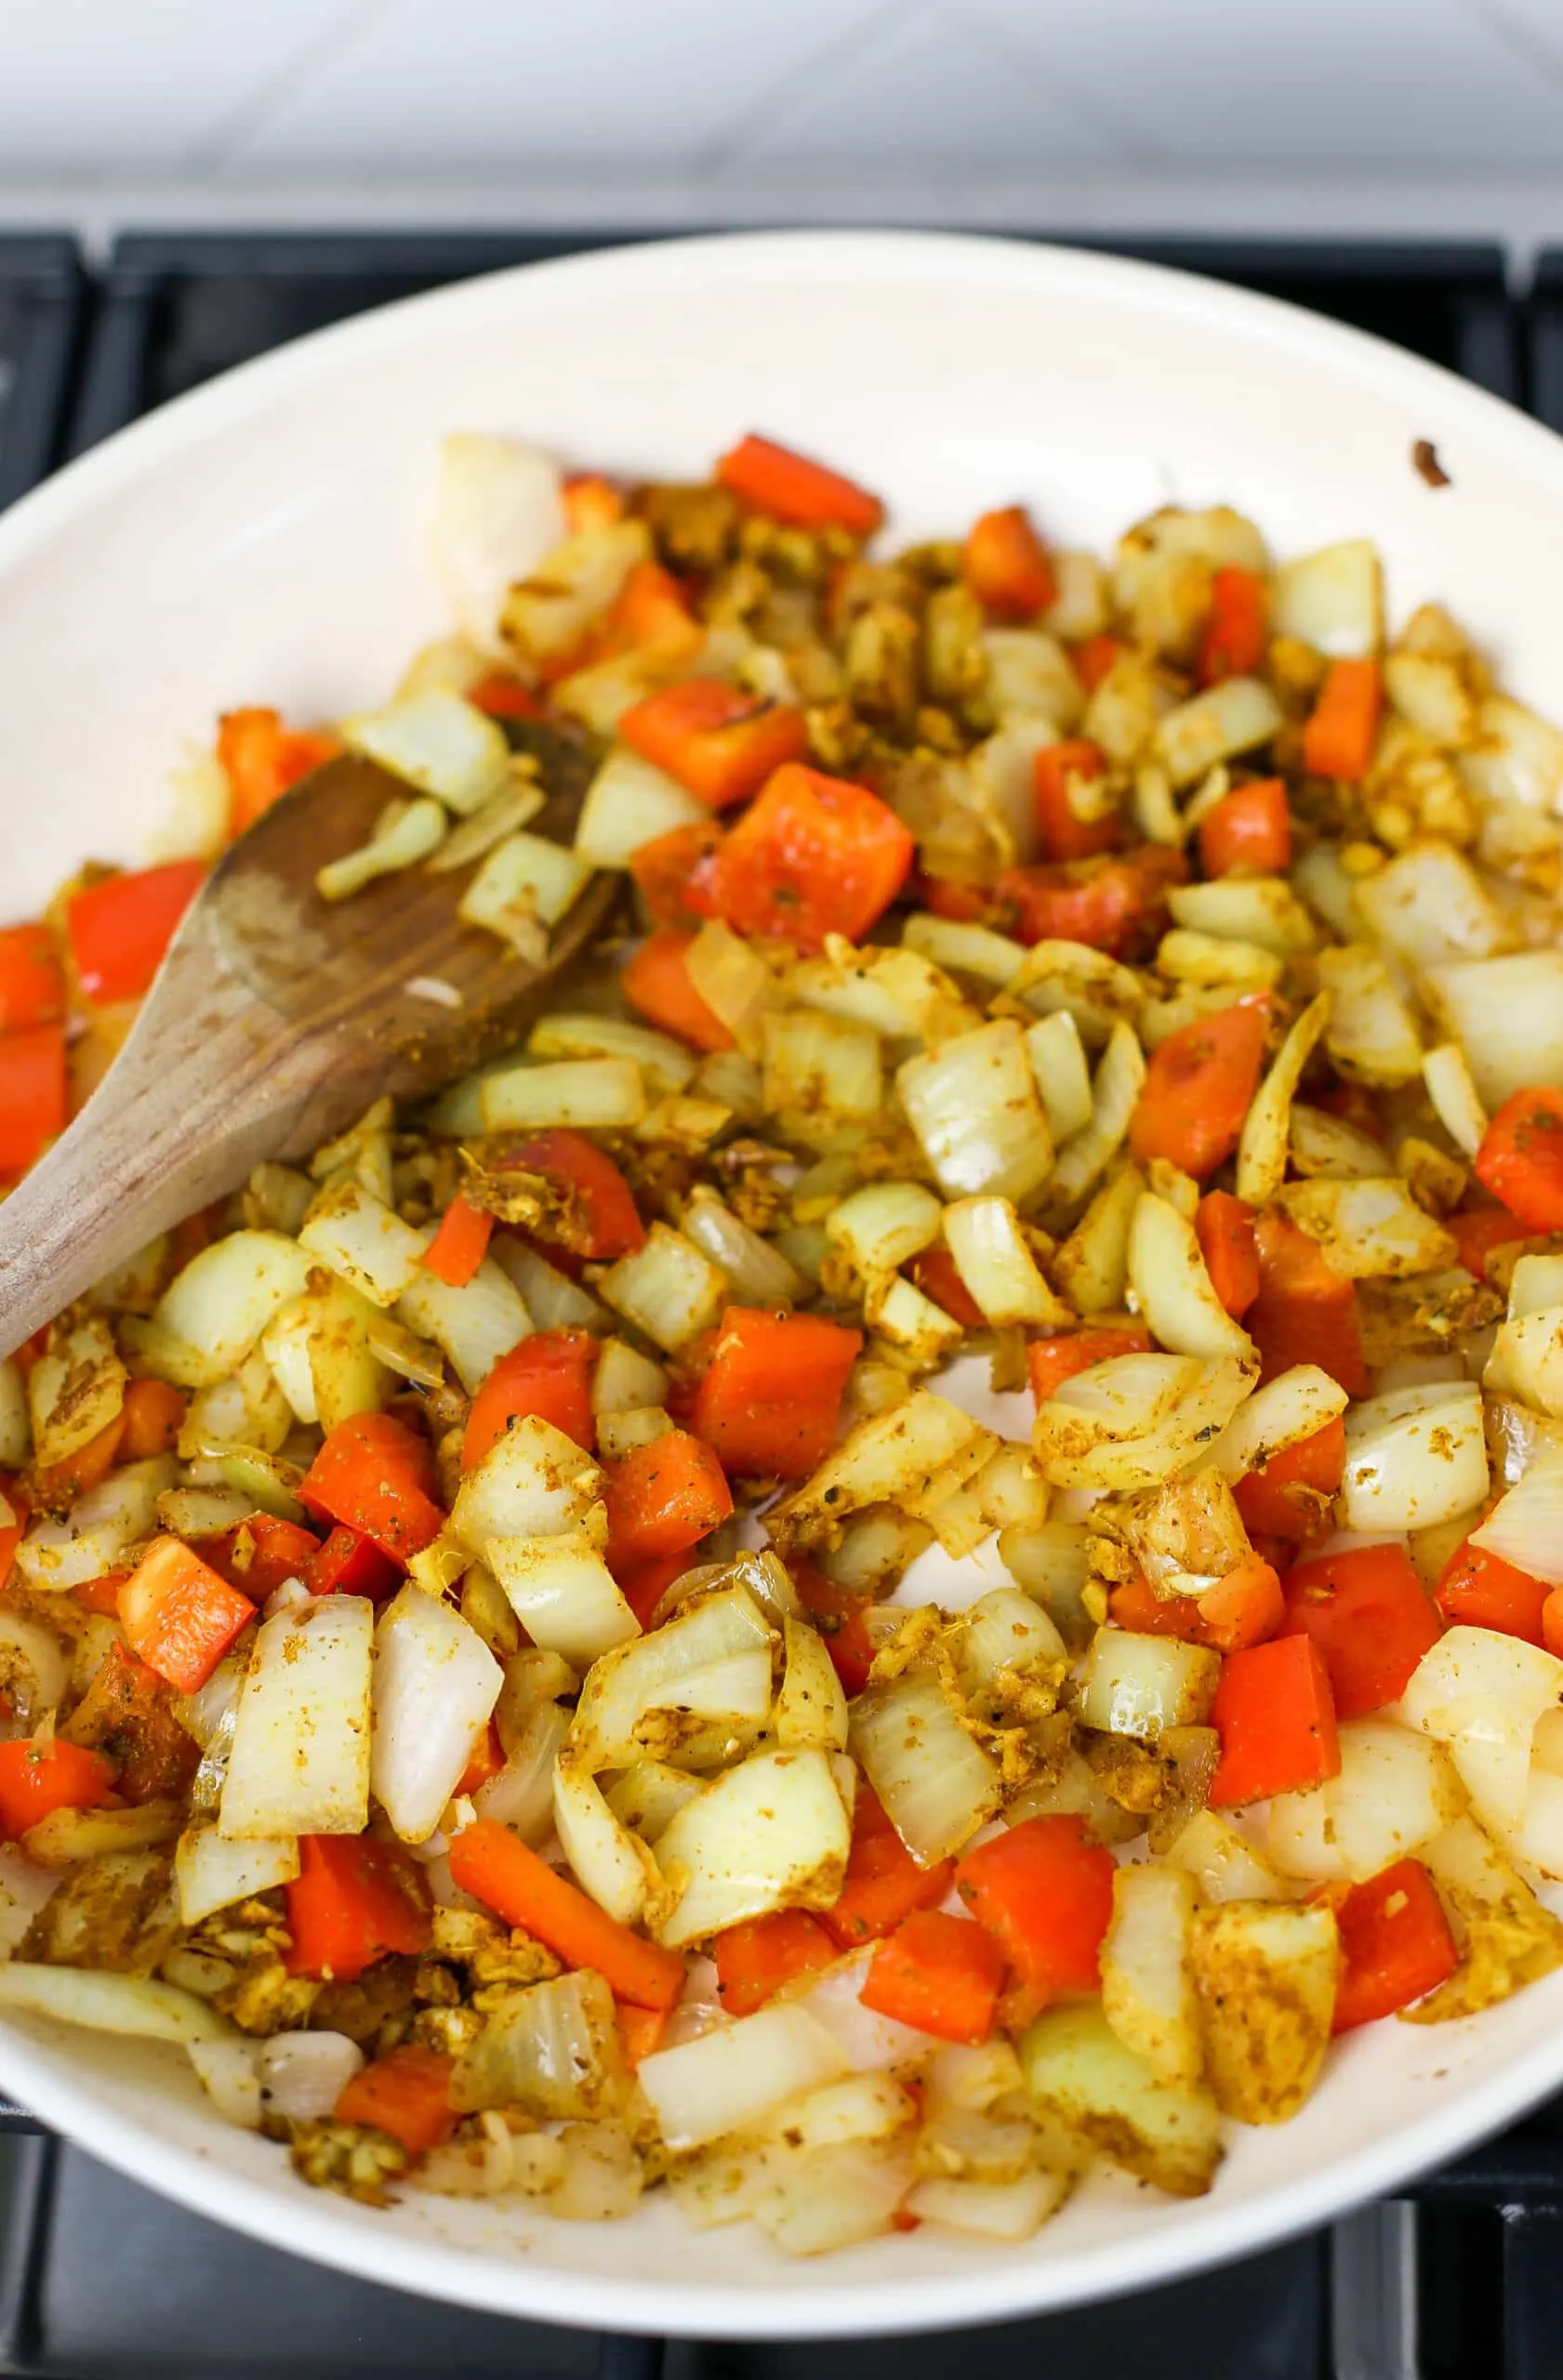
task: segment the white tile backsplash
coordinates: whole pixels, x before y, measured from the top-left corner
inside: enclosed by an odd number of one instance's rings
[[[588,193],[599,219],[632,190],[677,192],[682,218],[846,212],[957,215],[1000,187],[1020,194],[1010,215],[1079,219],[1075,193],[1144,187],[1160,221],[1204,218],[1220,186],[1311,191],[1319,222],[1340,217],[1345,190],[1384,193],[1374,221],[1404,217],[1413,190],[1447,191],[1455,220],[1463,184],[1554,190],[1563,232],[1563,0],[0,0],[0,215],[60,191],[160,188],[179,194],[178,213],[290,207],[302,188],[359,213],[373,192],[396,192],[404,216],[464,188]]]

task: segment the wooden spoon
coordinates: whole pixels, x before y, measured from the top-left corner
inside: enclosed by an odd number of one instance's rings
[[[417,867],[378,880],[341,904],[325,904],[314,890],[318,866],[367,841],[384,803],[407,789],[369,762],[348,756],[331,761],[275,804],[226,853],[186,915],[123,1049],[81,1115],[0,1208],[0,1354],[9,1353],[70,1302],[181,1218],[239,1187],[263,1157],[300,1158],[348,1124],[378,1096],[418,1097],[501,1047],[604,928],[617,898],[618,879],[597,878],[553,931],[546,964],[530,966],[493,934],[460,924],[455,908],[470,871],[431,875]],[[552,795],[532,830],[568,840],[581,802],[579,787]],[[461,997],[457,1008],[408,987],[423,978],[451,985]]]

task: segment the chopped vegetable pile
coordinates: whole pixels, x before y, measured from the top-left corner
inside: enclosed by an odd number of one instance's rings
[[[181,2043],[220,2114],[282,2143],[305,2179],[378,2203],[403,2185],[607,2219],[665,2186],[697,2228],[748,2219],[794,2255],[933,2224],[1010,2242],[1029,2237],[1101,2159],[1181,2196],[1211,2188],[1227,2128],[1294,2116],[1349,2029],[1471,2016],[1563,1962],[1547,1883],[1563,1877],[1563,734],[1506,696],[1453,618],[1425,604],[1390,639],[1374,549],[1351,540],[1278,565],[1237,511],[1165,509],[1128,530],[1109,560],[1052,549],[1021,506],[883,560],[876,496],[762,437],[741,440],[705,485],[617,486],[496,438],[455,437],[441,456],[437,549],[460,635],[421,654],[391,703],[318,731],[240,710],[184,788],[195,846],[139,875],[93,866],[0,944],[0,1169],[19,1179],[101,1078],[213,853],[344,746],[387,772],[389,803],[369,845],[324,871],[328,900],[403,866],[450,871],[463,915],[535,959],[594,870],[620,870],[628,899],[569,1008],[417,1114],[379,1104],[305,1167],[261,1164],[241,1194],[150,1246],[0,1367],[0,2006]],[[573,852],[526,830],[549,793],[586,788]]]

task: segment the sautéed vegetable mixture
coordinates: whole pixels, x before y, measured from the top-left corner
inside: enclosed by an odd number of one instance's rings
[[[377,1106],[305,1168],[263,1163],[239,1195],[162,1237],[0,1367],[0,2006],[182,2043],[216,2109],[281,2144],[305,2179],[378,2203],[407,2186],[601,2220],[664,2186],[698,2228],[747,2220],[798,2255],[928,2224],[1018,2242],[1103,2159],[1172,2194],[1211,2188],[1227,2129],[1296,2115],[1349,2030],[1471,2016],[1560,1964],[1563,1930],[1536,1888],[1563,1875],[1563,734],[1510,698],[1451,615],[1427,603],[1391,632],[1373,547],[1353,539],[1280,564],[1236,510],[1162,509],[1107,556],[1052,549],[1022,507],[880,559],[880,500],[822,465],[747,436],[704,484],[622,487],[497,438],[457,436],[441,452],[435,543],[458,633],[420,655],[387,706],[323,728],[239,710],[186,782],[179,855],[139,874],[86,867],[39,921],[0,933],[0,1169],[17,1180],[101,1077],[213,853],[343,747],[386,773],[374,838],[321,872],[327,901],[405,866],[448,871],[464,918],[536,959],[594,870],[623,875],[621,921],[563,1007],[419,1114]],[[572,852],[527,831],[548,792],[585,790]]]

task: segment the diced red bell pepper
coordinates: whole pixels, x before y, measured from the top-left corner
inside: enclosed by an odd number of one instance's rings
[[[1154,1343],[1148,1331],[1140,1325],[1103,1325],[1030,1341],[1026,1351],[1032,1392],[1039,1406],[1053,1398],[1064,1382],[1097,1365],[1130,1354],[1151,1353]]]
[[[1259,1081],[1270,1001],[1266,993],[1241,998],[1230,1007],[1174,1031],[1152,1054],[1129,1130],[1133,1153],[1143,1166],[1159,1157],[1203,1180],[1235,1151]]]
[[[1490,1119],[1473,1163],[1477,1180],[1533,1234],[1563,1231],[1563,1091],[1548,1084],[1514,1092]]]
[[[501,1166],[544,1175],[565,1202],[563,1216],[536,1236],[544,1247],[561,1246],[574,1255],[606,1263],[642,1248],[647,1236],[629,1184],[615,1161],[579,1132],[555,1127],[506,1148]]]
[[[698,1385],[691,1423],[697,1435],[714,1448],[729,1474],[794,1479],[806,1477],[823,1459],[835,1435],[841,1395],[863,1342],[861,1333],[822,1318],[730,1306],[723,1315],[714,1355]]]
[[[1456,1236],[1460,1263],[1478,1280],[1488,1279],[1488,1259],[1494,1250],[1530,1236],[1525,1224],[1503,1205],[1486,1205],[1445,1217],[1445,1226]]]
[[[25,924],[0,931],[0,1037],[60,1022],[66,1010],[63,974],[55,937],[47,925]]]
[[[839,526],[862,538],[871,536],[884,518],[881,501],[846,477],[765,438],[749,433],[718,460],[716,480],[759,511],[793,525],[813,528]]]
[[[230,834],[237,838],[294,785],[328,760],[341,748],[337,738],[329,734],[286,730],[275,709],[255,707],[224,714],[219,721],[217,753],[230,788]]]
[[[547,715],[544,704],[531,688],[509,672],[495,670],[485,674],[465,691],[465,699],[493,718],[540,719]]]
[[[1077,675],[1087,694],[1093,693],[1128,648],[1121,641],[1106,633],[1100,633],[1084,640],[1071,649],[1071,660]]]
[[[1039,839],[1043,858],[1050,862],[1073,861],[1115,850],[1122,839],[1120,824],[1115,811],[1090,817],[1080,815],[1071,802],[1071,786],[1096,781],[1106,773],[1106,760],[1100,747],[1087,738],[1070,738],[1040,748],[1033,762],[1033,792]]]
[[[1544,1644],[1543,1611],[1551,1590],[1547,1584],[1467,1540],[1456,1551],[1441,1574],[1437,1590],[1437,1606],[1449,1622],[1494,1630],[1539,1646]]]
[[[618,721],[617,733],[624,742],[717,812],[750,797],[786,762],[801,760],[808,747],[808,731],[802,712],[794,707],[760,698],[715,679],[694,678],[662,689],[628,709]]]
[[[1006,1952],[982,1925],[931,1908],[909,1915],[893,1936],[878,1944],[859,1996],[865,2007],[942,2040],[976,2045],[991,2036],[1006,1968]]]
[[[404,1567],[409,1558],[431,1542],[443,1528],[444,1516],[430,1492],[433,1483],[432,1459],[426,1443],[392,1416],[376,1412],[356,1415],[338,1424],[327,1435],[301,1486],[304,1502],[361,1533]]]
[[[883,801],[863,787],[792,762],[778,769],[728,834],[711,862],[709,888],[716,913],[738,932],[784,939],[807,951],[817,950],[832,931],[859,941],[895,898],[910,871],[915,847],[912,835]]]
[[[284,1960],[290,1973],[342,1982],[353,1980],[386,1954],[420,1955],[429,1946],[432,1936],[431,1902],[420,1865],[401,1846],[368,1836],[305,1835],[299,1837],[300,1874],[285,1887],[290,1947]]]
[[[167,1536],[154,1539],[118,1594],[118,1612],[127,1641],[138,1657],[183,1694],[192,1694],[205,1685],[225,1654],[254,1618],[257,1607],[179,1539]]]
[[[1221,1754],[1208,1797],[1212,1807],[1227,1807],[1319,1784],[1339,1773],[1341,1761],[1329,1673],[1312,1634],[1282,1635],[1226,1656],[1209,1719],[1221,1739]]]
[[[1228,794],[1202,817],[1198,830],[1201,863],[1208,877],[1284,874],[1290,868],[1291,854],[1291,823],[1286,787],[1280,778],[1252,782]]]
[[[174,1450],[190,1400],[183,1392],[163,1382],[149,1378],[131,1381],[126,1388],[118,1460],[128,1462],[152,1459]]]
[[[714,914],[708,883],[724,835],[713,819],[679,826],[641,844],[629,856],[629,872],[653,924],[686,929],[693,921]]]
[[[667,1590],[695,1565],[687,1549],[681,1549],[678,1553],[631,1566],[620,1560],[615,1566],[616,1582],[642,1631],[649,1631],[656,1606]]]
[[[1115,1863],[1109,1851],[1089,1840],[1082,1819],[1072,1815],[1033,1818],[964,1854],[956,1867],[957,1890],[977,1922],[992,1935],[1022,1984],[1040,1995],[1094,1991],[1100,1983],[1099,1949],[1111,1919]]]
[[[591,1382],[599,1348],[589,1332],[573,1328],[534,1332],[499,1360],[472,1400],[462,1448],[462,1468],[472,1469],[517,1420],[529,1416],[541,1417],[589,1453],[595,1443],[595,1424],[591,1403]]]
[[[1331,663],[1304,732],[1303,758],[1308,773],[1355,782],[1365,776],[1372,760],[1384,694],[1383,678],[1377,663],[1371,659],[1337,659]]]
[[[1351,1888],[1335,1906],[1342,1961],[1331,2029],[1337,2034],[1389,2015],[1424,1996],[1455,1971],[1460,1956],[1432,1878],[1423,1863],[1408,1857]]]
[[[646,937],[620,972],[621,987],[630,1006],[656,1026],[709,1053],[735,1048],[735,1036],[709,1006],[691,980],[686,961],[694,935],[674,928],[664,928]]]
[[[1259,1296],[1260,1277],[1253,1210],[1247,1202],[1223,1190],[1208,1192],[1200,1200],[1195,1217],[1196,1233],[1215,1293],[1226,1313],[1239,1319]]]
[[[732,1495],[716,1455],[698,1437],[675,1429],[635,1449],[608,1467],[605,1492],[609,1528],[609,1563],[616,1569],[621,1564],[632,1568],[657,1558],[684,1552],[733,1514]]]
[[[1045,863],[1006,869],[1000,878],[999,894],[1016,936],[1027,945],[1054,939],[1080,942],[1120,959],[1155,941],[1164,927],[1168,889],[1187,879],[1188,865],[1182,853],[1147,843],[1127,853],[1059,863]]]
[[[393,2136],[414,2157],[448,2141],[459,2118],[449,2103],[449,2082],[455,2065],[451,2057],[420,2043],[405,2043],[375,2058],[343,2086],[332,2112],[338,2122],[369,2126]]]
[[[14,1842],[58,1808],[100,1808],[114,1799],[115,1765],[102,1753],[58,1738],[43,1743],[22,1739],[0,1743],[0,1834]]]
[[[571,536],[584,535],[616,524],[625,516],[626,503],[622,491],[603,473],[590,471],[566,473],[561,490],[567,528]]]
[[[965,581],[987,611],[1004,620],[1023,621],[1048,608],[1056,598],[1056,580],[1048,553],[1023,507],[1017,505],[990,511],[978,518],[965,541],[962,564]]]
[[[378,1603],[399,1588],[404,1573],[401,1564],[380,1549],[369,1537],[348,1526],[337,1525],[329,1532],[298,1573],[311,1594],[345,1593]]]
[[[1272,1454],[1263,1471],[1248,1474],[1235,1484],[1235,1500],[1251,1537],[1256,1533],[1305,1541],[1328,1517],[1316,1499],[1333,1496],[1342,1482],[1345,1451],[1344,1421],[1338,1416],[1311,1435]]]
[[[802,1558],[795,1557],[788,1566],[801,1603],[819,1631],[845,1693],[852,1698],[867,1684],[875,1655],[875,1646],[868,1624],[874,1599],[838,1585]]]
[[[1276,1209],[1266,1209],[1256,1218],[1255,1234],[1261,1277],[1260,1295],[1245,1317],[1245,1325],[1260,1352],[1264,1382],[1300,1364],[1315,1364],[1329,1373],[1351,1398],[1367,1396],[1371,1382],[1363,1353],[1355,1287],[1331,1268],[1318,1242]]]
[[[851,1848],[841,1893],[832,1908],[817,1912],[820,1923],[842,1950],[891,1934],[915,1911],[930,1908],[945,1897],[955,1871],[954,1861],[946,1859],[925,1869],[916,1864],[877,1798],[866,1782],[860,1784],[854,1806]]]
[[[275,1515],[257,1514],[220,1537],[203,1540],[203,1557],[232,1586],[258,1606],[290,1578],[306,1582],[308,1568],[320,1551],[318,1540],[310,1530]],[[387,1572],[399,1581],[400,1574],[387,1563]]]
[[[631,567],[610,613],[610,631],[632,649],[655,649],[660,660],[675,665],[698,654],[705,640],[704,627],[689,607],[683,586],[661,563],[643,560]]]
[[[108,878],[79,892],[66,905],[66,930],[84,998],[102,1006],[140,998],[150,986],[179,923],[208,873],[203,861],[178,861],[142,871]]]
[[[783,1984],[830,1964],[840,1955],[835,1942],[815,1917],[801,1910],[785,1910],[731,1926],[716,1936],[709,1948],[717,1968],[719,1998],[726,2014],[735,2017],[748,2015],[765,2003]]]
[[[1197,1599],[1205,1641],[1225,1653],[1265,1641],[1283,1627],[1287,1608],[1279,1579],[1273,1566],[1253,1552]]]
[[[447,1208],[433,1239],[421,1260],[424,1266],[449,1286],[459,1288],[469,1284],[479,1270],[486,1253],[496,1220],[490,1213],[472,1206],[459,1194]]]
[[[0,1037],[0,1176],[20,1174],[36,1160],[48,1142],[63,1130],[67,1120],[67,1064],[63,1025],[52,1022]]]
[[[1197,675],[1201,685],[1210,685],[1227,677],[1252,675],[1260,669],[1265,654],[1266,618],[1265,588],[1257,574],[1236,565],[1217,569],[1212,578],[1211,612],[1200,642]]]

